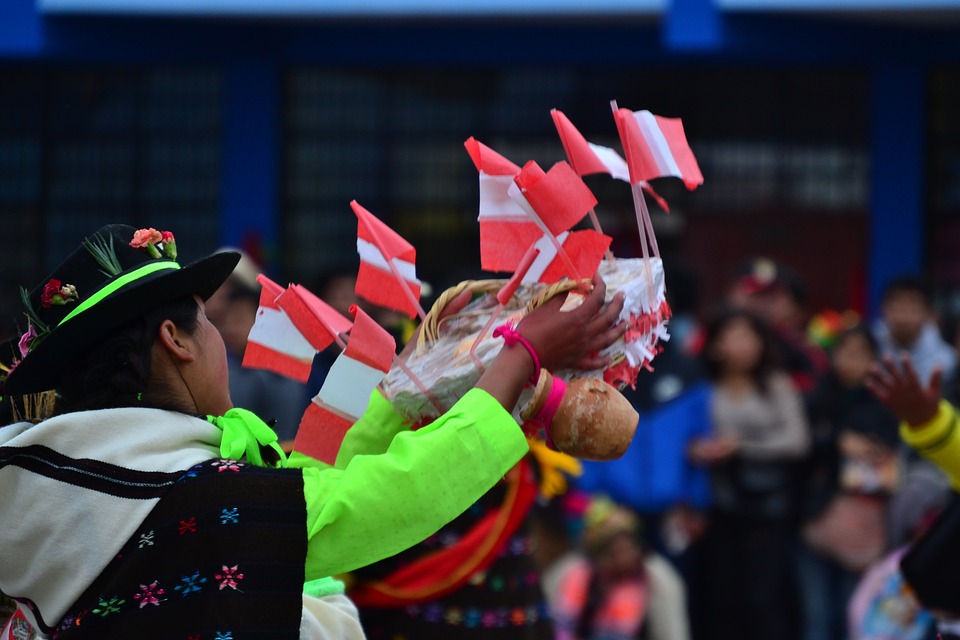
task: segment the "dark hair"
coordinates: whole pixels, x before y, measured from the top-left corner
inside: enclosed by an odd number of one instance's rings
[[[715,381],[719,379],[723,372],[723,362],[713,354],[720,336],[727,327],[736,321],[746,321],[761,340],[761,354],[758,362],[750,373],[754,382],[761,392],[766,392],[770,374],[780,367],[772,333],[764,321],[755,315],[743,309],[724,308],[715,314],[706,326],[704,342],[701,353],[703,364],[709,378]]]
[[[836,351],[837,348],[851,338],[858,337],[863,339],[866,343],[872,355],[877,356],[880,352],[879,344],[870,330],[862,325],[857,325],[841,332],[835,340],[831,348],[831,352]]]
[[[163,390],[154,390],[152,404],[141,401],[141,395],[147,390],[152,364],[152,349],[157,332],[163,321],[170,320],[179,328],[192,335],[198,327],[199,306],[191,295],[177,299],[147,312],[114,330],[104,339],[78,356],[67,369],[72,374],[66,376],[58,389],[58,399],[55,413],[137,406],[147,406],[189,413],[192,408],[179,406],[173,401],[163,401]]]
[[[886,302],[893,296],[906,293],[919,295],[927,306],[932,306],[933,302],[933,291],[929,284],[921,277],[910,275],[905,275],[894,279],[888,283],[884,289],[882,297],[882,302]]]

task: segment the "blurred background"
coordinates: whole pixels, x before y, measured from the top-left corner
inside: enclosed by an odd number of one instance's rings
[[[811,310],[825,307],[874,312],[883,286],[894,274],[923,271],[931,275],[942,305],[960,285],[960,128],[955,117],[960,101],[960,3],[947,0],[623,0],[561,1],[413,0],[4,0],[0,10],[0,249],[4,292],[53,266],[81,234],[113,221],[173,229],[188,260],[227,244],[244,247],[280,277],[303,282],[356,265],[355,220],[347,204],[354,198],[405,235],[418,248],[420,276],[440,288],[478,271],[477,175],[461,143],[472,134],[519,164],[535,158],[543,167],[564,158],[548,109],[562,109],[590,141],[620,148],[607,102],[681,118],[707,181],[693,194],[667,179],[658,186],[674,213],[655,217],[666,260],[691,266],[701,276],[704,300],[720,295],[746,256],[766,254],[792,267],[808,285]],[[620,256],[635,256],[635,231],[628,188],[603,176],[587,179],[600,201],[599,214]]]

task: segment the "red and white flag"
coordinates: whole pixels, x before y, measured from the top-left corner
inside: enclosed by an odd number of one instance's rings
[[[542,234],[542,230],[533,222],[520,202],[509,194],[515,188],[514,179],[521,171],[520,167],[471,136],[464,144],[479,173],[479,213],[481,268],[488,271],[512,271],[516,269],[524,253]]]
[[[352,201],[351,206],[358,219],[357,249],[360,257],[360,263],[355,290],[358,296],[372,303],[405,313],[412,318],[418,314],[421,283],[417,278],[415,269],[416,255],[415,248],[397,233],[356,202]]]
[[[591,229],[571,232],[563,232],[557,236],[557,240],[575,267],[581,278],[591,278],[597,270],[612,239]],[[540,251],[520,281],[527,283],[554,283],[571,276],[565,261],[559,256],[556,247],[549,237],[544,235],[535,243],[534,248]]]
[[[588,212],[596,206],[597,200],[583,181],[567,162],[558,162],[545,173],[535,161],[529,161],[515,178],[515,182],[527,204],[534,210],[540,219],[555,236],[570,229],[586,216]],[[511,191],[511,196],[515,195],[515,191]]]
[[[260,273],[256,279],[262,286],[260,303],[254,325],[249,334],[242,363],[243,367],[266,369],[305,383],[309,377],[316,350],[298,329],[276,301],[284,293],[285,289]]]
[[[625,153],[631,183],[638,183],[661,177],[670,176],[682,179],[686,187],[692,190],[703,183],[703,176],[686,139],[681,119],[657,116],[646,110],[633,112],[628,109],[621,108],[614,111],[615,119]]]
[[[630,181],[629,169],[626,162],[614,149],[588,142],[562,111],[553,108],[551,114],[570,164],[576,173],[581,176],[599,173],[606,173],[615,178],[626,182]]]
[[[295,441],[295,449],[318,460],[333,465],[345,435],[351,426],[365,413],[370,395],[389,370],[395,353],[395,340],[391,335],[354,304],[350,309],[355,318],[347,345],[330,370],[319,393],[314,397],[304,414]]]
[[[18,607],[10,618],[0,634],[0,640],[24,640],[33,636],[34,630],[23,611]]]
[[[277,303],[293,324],[315,351],[322,351],[336,341],[341,334],[350,331],[351,322],[334,309],[303,286],[294,284],[287,288],[277,299]]]

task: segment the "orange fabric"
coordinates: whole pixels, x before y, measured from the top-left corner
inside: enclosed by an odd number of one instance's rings
[[[398,570],[382,580],[359,584],[350,593],[352,600],[360,607],[394,608],[436,599],[456,590],[475,574],[488,566],[519,527],[536,498],[537,488],[530,462],[525,458],[513,468],[508,476],[509,485],[506,497],[500,508],[485,515],[470,532],[453,545],[430,554]]]

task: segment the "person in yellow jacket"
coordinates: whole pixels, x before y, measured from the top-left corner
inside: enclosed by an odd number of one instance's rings
[[[930,460],[946,473],[954,490],[960,491],[960,432],[957,409],[942,397],[941,388],[942,371],[936,369],[926,384],[921,382],[909,356],[902,355],[897,363],[892,357],[885,358],[874,367],[867,387],[901,420],[900,431],[901,438],[921,455]]]

